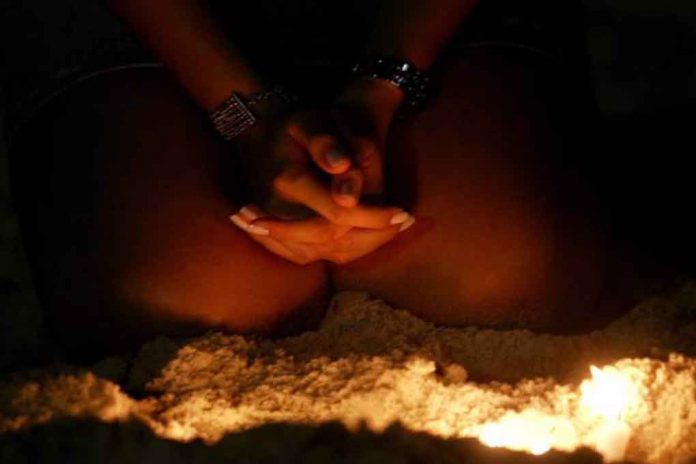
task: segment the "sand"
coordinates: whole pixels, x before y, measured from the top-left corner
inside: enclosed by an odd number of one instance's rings
[[[108,358],[87,371],[59,366],[7,376],[0,389],[0,461],[20,462],[28,456],[57,461],[70,450],[70,456],[106,456],[119,461],[148,457],[193,462],[222,458],[252,462],[386,462],[602,462],[602,458],[656,464],[696,462],[696,285],[690,283],[672,297],[647,301],[603,330],[576,336],[552,336],[521,330],[441,329],[363,293],[347,292],[336,295],[318,330],[278,340],[213,333],[180,342],[163,337],[144,345],[135,359]],[[612,418],[598,413],[587,404],[591,363],[601,368],[600,374],[620,376],[632,393],[621,392],[608,406],[621,404]],[[618,423],[630,430],[624,447],[606,441],[620,437]],[[480,447],[476,437],[518,452]]]

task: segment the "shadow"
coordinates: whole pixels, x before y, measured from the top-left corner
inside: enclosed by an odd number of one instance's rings
[[[382,433],[374,433],[363,427],[352,432],[336,422],[318,426],[283,424],[270,424],[246,431],[227,435],[218,443],[207,445],[199,441],[184,443],[166,440],[156,436],[145,426],[137,422],[115,423],[102,423],[89,420],[55,421],[23,431],[0,436],[0,459],[4,464],[35,463],[127,463],[131,462],[166,463],[214,463],[224,462],[247,463],[415,463],[478,463],[482,464],[529,463],[558,463],[597,464],[603,462],[600,455],[588,449],[581,449],[572,454],[552,451],[540,456],[483,446],[476,439],[442,439],[423,433],[411,432],[399,425],[393,425]]]
[[[605,121],[602,128],[601,169],[596,169],[596,178],[603,194],[605,213],[619,239],[629,242],[633,247],[675,267],[680,273],[692,275],[696,274],[696,248],[692,245],[696,227],[689,213],[693,208],[693,182],[692,155],[696,150],[696,142],[693,137],[690,122],[696,106],[696,100],[675,106],[645,111],[629,116]]]

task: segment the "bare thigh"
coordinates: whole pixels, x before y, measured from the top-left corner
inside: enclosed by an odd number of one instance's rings
[[[12,174],[20,220],[40,292],[53,326],[63,342],[75,348],[127,345],[159,333],[186,333],[203,328],[223,328],[239,332],[264,332],[293,325],[292,319],[311,321],[325,305],[329,290],[326,267],[321,263],[300,267],[272,255],[244,236],[227,218],[238,207],[235,172],[228,162],[232,154],[214,138],[202,113],[183,94],[163,69],[116,71],[84,82],[41,112],[12,142]]]
[[[377,252],[349,265],[332,267],[332,275],[337,289],[361,288],[435,322],[445,324],[519,325],[543,329],[570,329],[583,326],[589,320],[607,320],[610,303],[609,274],[615,273],[616,259],[610,254],[605,232],[597,218],[597,201],[574,165],[582,156],[575,140],[566,140],[574,129],[582,136],[585,127],[573,127],[573,113],[580,110],[577,99],[568,97],[579,88],[548,61],[519,50],[473,50],[466,56],[449,60],[439,71],[439,96],[427,110],[395,128],[388,146],[391,185],[396,200],[411,208],[417,218],[416,225]]]

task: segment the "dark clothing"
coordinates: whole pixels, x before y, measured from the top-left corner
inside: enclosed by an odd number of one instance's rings
[[[139,45],[129,30],[109,10],[105,2],[78,0],[55,2],[30,2],[26,0],[5,0],[1,17],[3,71],[0,75],[3,89],[6,127],[9,131],[30,116],[52,95],[84,76],[112,67],[136,63],[156,62],[149,52]],[[230,37],[256,69],[269,81],[293,87],[301,93],[303,88],[321,89],[321,82],[340,83],[350,65],[363,54],[366,39],[372,29],[381,3],[373,0],[360,0],[340,3],[314,0],[257,0],[245,2],[210,0],[209,5],[215,18],[220,19]],[[574,56],[584,40],[580,30],[581,20],[576,2],[500,0],[482,0],[472,16],[465,21],[449,48],[457,50],[472,46],[516,46],[558,57]]]

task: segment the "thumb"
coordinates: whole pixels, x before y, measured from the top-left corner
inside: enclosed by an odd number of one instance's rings
[[[287,131],[292,138],[301,145],[305,147],[308,153],[318,167],[329,174],[340,174],[346,172],[351,166],[351,157],[347,150],[342,146],[337,137],[325,130],[317,130],[312,124],[302,121],[294,121],[287,125]]]
[[[341,206],[348,208],[354,207],[359,203],[362,192],[363,184],[363,176],[362,171],[352,168],[345,173],[333,176],[332,181],[332,195],[336,203]]]
[[[351,137],[351,146],[354,153],[354,163],[357,168],[363,174],[363,186],[362,190],[364,194],[378,195],[384,192],[384,164],[383,153],[380,147],[375,140],[369,137],[361,136]]]

